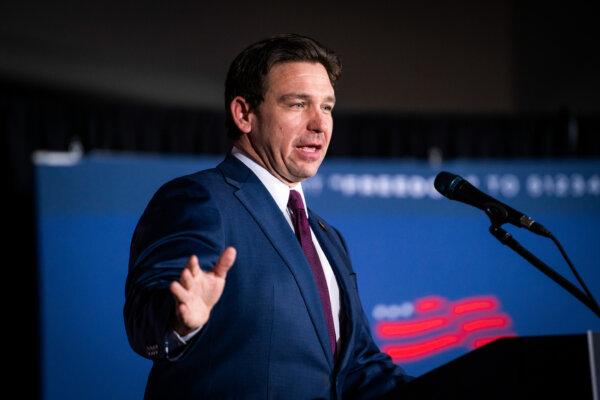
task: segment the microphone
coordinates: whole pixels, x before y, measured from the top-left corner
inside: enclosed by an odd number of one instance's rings
[[[460,176],[442,170],[436,177],[434,182],[434,186],[437,191],[444,196],[450,199],[465,203],[480,209],[486,213],[494,225],[501,225],[505,223],[509,223],[519,227],[525,228],[536,234],[547,237],[553,236],[547,229],[528,216],[516,210],[483,192],[478,189]]]

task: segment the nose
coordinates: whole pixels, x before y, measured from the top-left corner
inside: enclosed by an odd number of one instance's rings
[[[309,120],[307,125],[307,129],[312,132],[317,133],[322,133],[327,131],[331,123],[331,114],[325,112],[318,107],[311,107],[310,111]]]

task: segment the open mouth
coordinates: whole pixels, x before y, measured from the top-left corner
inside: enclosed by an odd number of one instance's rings
[[[318,144],[302,144],[304,145],[296,146],[299,150],[300,150],[307,153],[317,153],[322,147],[322,145]]]
[[[318,148],[317,147],[307,146],[302,146],[304,147],[299,147],[299,149],[305,152],[313,153],[317,152]]]

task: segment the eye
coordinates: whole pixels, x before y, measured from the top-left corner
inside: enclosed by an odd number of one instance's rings
[[[290,105],[291,108],[296,109],[300,109],[304,108],[305,104],[306,103],[300,102],[298,103],[294,103]]]
[[[332,106],[334,105],[324,105],[323,104],[322,109],[327,112],[332,112],[334,107]]]

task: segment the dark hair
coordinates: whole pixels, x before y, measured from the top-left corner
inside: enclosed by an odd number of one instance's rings
[[[225,84],[225,105],[227,134],[230,139],[235,140],[239,138],[241,134],[233,121],[229,107],[232,100],[237,96],[243,97],[254,110],[264,101],[265,80],[270,70],[275,64],[296,61],[308,61],[322,64],[326,70],[332,85],[340,78],[342,67],[339,57],[332,51],[311,38],[295,34],[281,34],[260,41],[251,45],[242,51],[232,62],[228,71]]]

